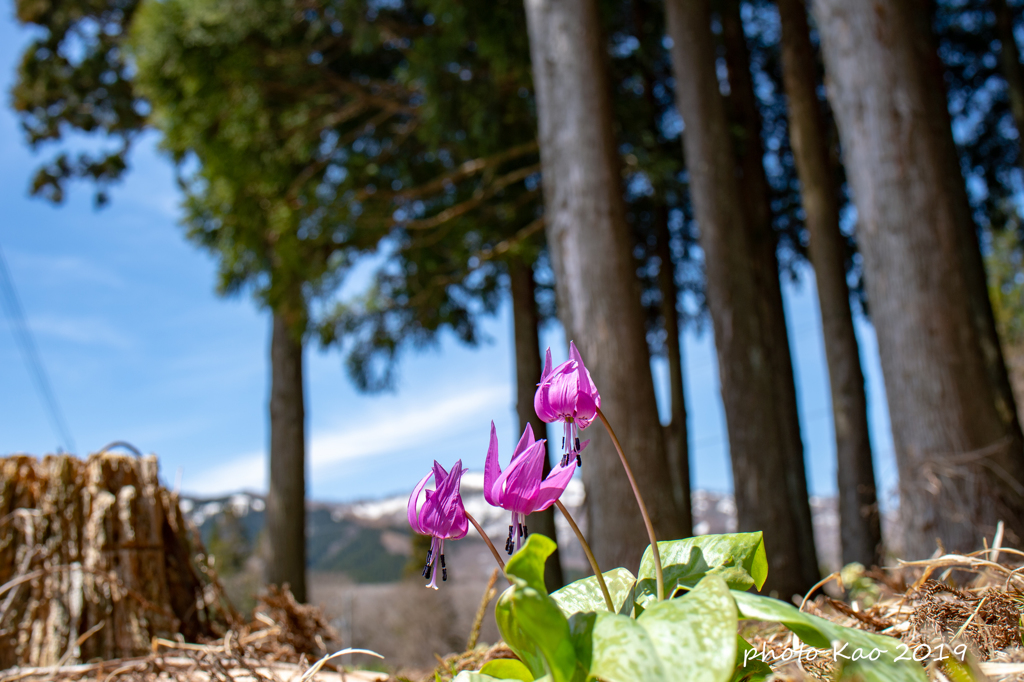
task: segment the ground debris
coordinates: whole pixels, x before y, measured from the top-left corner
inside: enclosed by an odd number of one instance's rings
[[[1024,649],[1021,637],[1021,618],[1024,596],[1024,552],[1005,548],[994,548],[967,554],[943,554],[924,561],[899,562],[893,567],[862,572],[859,579],[863,588],[865,578],[871,583],[870,597],[862,598],[834,573],[828,589],[832,594],[822,594],[804,601],[801,610],[845,626],[891,636],[901,641],[911,650],[951,652],[958,645],[966,646],[968,662],[988,680],[1003,682],[1024,682]],[[741,627],[741,634],[758,650],[769,650],[778,657],[800,645],[794,634],[776,624],[746,622]],[[828,656],[812,661],[801,659],[771,663],[774,673],[773,680],[833,680],[837,671]],[[929,679],[944,682],[950,679],[937,655],[925,661]]]

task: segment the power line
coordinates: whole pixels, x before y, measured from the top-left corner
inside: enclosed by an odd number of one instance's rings
[[[62,440],[65,450],[69,452],[75,452],[73,440],[48,378],[27,323],[12,277],[1,249],[0,250],[0,296],[16,342],[19,346],[36,387],[48,413],[57,436]]]

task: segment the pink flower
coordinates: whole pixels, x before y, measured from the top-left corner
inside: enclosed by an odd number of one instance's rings
[[[576,462],[563,463],[553,469],[545,479],[542,474],[546,455],[546,440],[535,441],[532,427],[528,424],[512,455],[511,463],[503,472],[500,468],[496,430],[492,421],[490,442],[485,462],[484,481],[484,495],[487,502],[512,512],[512,520],[506,545],[506,551],[511,554],[520,547],[528,532],[525,522],[525,515],[551,507],[564,491],[576,468]]]
[[[413,530],[418,533],[432,536],[431,548],[428,552],[422,576],[430,579],[429,587],[437,589],[436,580],[437,574],[436,565],[439,560],[443,581],[448,580],[444,556],[444,540],[449,539],[453,540],[463,538],[468,532],[468,520],[459,489],[461,478],[465,472],[459,460],[449,473],[435,460],[432,470],[418,483],[409,499],[408,506],[408,520]],[[431,476],[435,481],[435,490],[425,492],[425,500],[421,507],[418,500]]]
[[[546,422],[564,421],[562,466],[575,457],[577,465],[581,465],[579,431],[588,427],[596,416],[601,404],[600,395],[574,343],[570,341],[570,359],[552,370],[550,348],[547,349],[545,365],[535,397],[535,409],[539,417]]]

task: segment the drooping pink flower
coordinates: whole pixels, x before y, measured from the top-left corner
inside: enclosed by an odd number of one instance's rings
[[[409,498],[407,514],[410,525],[415,532],[432,536],[431,548],[428,552],[422,576],[431,580],[427,587],[436,589],[437,567],[439,562],[443,581],[448,580],[444,554],[444,541],[462,539],[467,533],[469,523],[459,489],[461,478],[465,472],[459,459],[449,473],[435,460],[432,470],[417,485]],[[426,491],[423,505],[419,505],[420,496],[430,478],[434,479],[435,489]]]
[[[552,370],[551,351],[547,348],[545,365],[535,396],[535,409],[539,417],[547,423],[562,421],[564,425],[562,465],[575,458],[577,465],[581,465],[579,431],[588,427],[596,416],[601,404],[600,395],[574,343],[570,341],[570,359]]]
[[[511,462],[503,472],[500,468],[496,430],[492,421],[489,449],[486,455],[484,477],[484,495],[487,502],[512,512],[512,520],[506,545],[506,551],[511,554],[520,547],[528,532],[525,522],[526,515],[549,508],[563,493],[576,468],[576,462],[563,463],[551,470],[547,477],[543,478],[543,469],[546,456],[546,440],[536,441],[531,426],[528,424],[512,455]]]

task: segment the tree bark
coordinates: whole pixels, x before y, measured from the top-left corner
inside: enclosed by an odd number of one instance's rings
[[[740,182],[747,200],[741,203],[746,228],[753,247],[753,272],[757,282],[755,290],[757,305],[761,308],[763,325],[769,340],[767,345],[773,374],[775,398],[771,405],[779,422],[783,440],[784,466],[788,501],[800,536],[809,539],[800,545],[804,578],[812,584],[818,580],[819,575],[806,480],[806,473],[797,404],[795,382],[780,282],[777,255],[777,241],[772,223],[771,194],[763,163],[762,123],[750,68],[750,56],[742,24],[740,0],[725,0],[721,20],[734,122],[733,130],[738,134],[736,149]]]
[[[306,602],[305,443],[305,426],[303,380],[303,346],[295,313],[288,310],[274,311],[271,350],[270,444],[270,473],[266,515],[266,526],[270,554],[267,567],[267,583],[282,586],[287,584],[297,601]]]
[[[200,551],[178,505],[178,496],[160,486],[156,456],[139,457],[105,452],[81,460],[64,454],[37,459],[21,454],[0,459],[0,584],[9,587],[0,598],[0,670],[16,666],[42,666],[145,655],[151,650],[152,637],[170,638],[179,633],[192,642],[214,637],[230,624],[211,610],[208,587],[195,561]],[[95,626],[103,626],[86,638],[79,638]]]
[[[547,434],[546,424],[538,417],[534,408],[534,397],[543,368],[539,342],[539,318],[535,296],[535,284],[532,265],[515,257],[508,265],[512,298],[517,396],[516,408],[521,433],[529,423],[537,439],[546,438]],[[541,533],[557,542],[554,513],[554,508],[550,507],[546,510],[529,515],[528,524],[531,532]],[[565,585],[558,547],[545,563],[545,583],[549,593]],[[547,476],[551,472],[550,451],[544,461],[543,476]]]
[[[783,76],[787,99],[790,135],[810,240],[809,251],[815,272],[830,385],[836,448],[842,563],[858,562],[867,566],[882,564],[880,519],[868,426],[866,397],[846,277],[843,235],[840,230],[838,193],[830,160],[824,121],[816,90],[816,53],[811,42],[804,0],[778,0],[781,23]]]
[[[758,250],[743,214],[729,125],[715,70],[715,54],[707,0],[670,0],[666,4],[668,27],[673,43],[672,51],[678,107],[685,123],[684,142],[692,195],[707,269],[707,297],[713,323],[732,462],[738,525],[741,530],[763,530],[770,568],[768,588],[786,597],[807,591],[818,579],[812,534],[798,507],[807,505],[806,488],[795,502],[791,493],[794,460],[802,458],[799,449],[794,452],[792,435],[776,409],[779,379],[771,345],[778,342],[766,317],[759,290],[764,284],[758,274]]]
[[[525,1],[538,110],[547,236],[555,271],[559,313],[569,338],[575,340],[601,392],[603,412],[615,427],[644,494],[659,538],[679,538],[683,531],[675,508],[655,399],[639,291],[626,220],[612,122],[606,59],[595,0],[529,0]],[[636,567],[648,540],[632,493],[610,441],[598,426],[585,434],[593,441],[583,456],[583,477],[587,492],[586,508],[594,553],[602,565]]]
[[[1007,84],[1011,112],[1018,132],[1019,162],[1024,168],[1024,70],[1021,65],[1019,49],[1014,36],[1014,17],[1005,0],[991,0],[996,20],[996,34],[1000,43],[1000,56],[1002,71]]]
[[[999,337],[988,289],[988,279],[978,237],[978,227],[974,220],[961,170],[958,152],[953,136],[944,77],[944,66],[938,54],[938,42],[931,28],[931,3],[926,0],[911,0],[917,7],[918,26],[913,34],[919,61],[923,66],[923,76],[927,80],[926,91],[931,98],[930,113],[935,117],[934,128],[939,131],[943,147],[944,193],[952,203],[955,213],[954,222],[961,228],[958,233],[971,319],[974,325],[997,411],[1008,437],[1016,443],[1024,442],[1019,421],[1017,407]],[[1024,459],[1017,459],[1008,470],[1016,481],[1024,481]],[[1010,449],[1020,449],[1021,445],[1013,444]]]
[[[669,473],[672,481],[673,495],[684,535],[689,536],[693,531],[690,469],[688,455],[688,433],[679,317],[677,308],[678,290],[674,275],[674,262],[671,249],[667,206],[658,206],[656,246],[661,264],[658,277],[662,300],[662,313],[666,335],[665,341],[670,383],[671,419],[665,430],[665,442]]]
[[[968,244],[975,238],[966,207],[962,177],[952,172],[957,165],[941,84],[929,62],[931,38],[915,3],[907,0],[868,4],[815,0],[814,5],[829,81],[829,99],[837,118],[847,170],[859,216],[858,231],[888,397],[899,473],[904,553],[910,559],[932,554],[937,537],[949,551],[969,551],[1002,519],[1017,538],[1024,537],[1024,487],[1021,483],[1022,454],[1016,418],[1007,416],[999,378],[985,335],[985,307],[977,296],[979,272]]]

